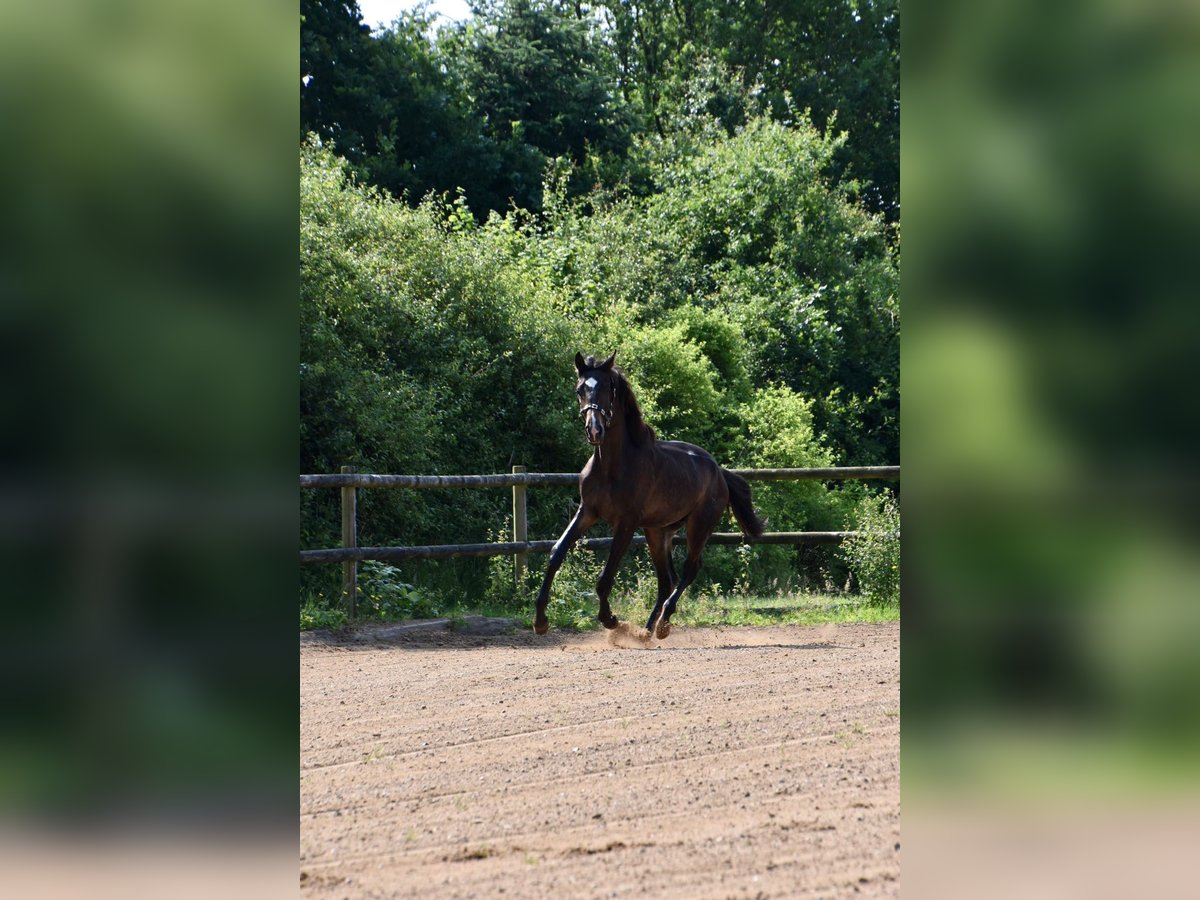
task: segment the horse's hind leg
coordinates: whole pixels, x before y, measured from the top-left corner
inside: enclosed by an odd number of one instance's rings
[[[719,522],[724,508],[717,508],[714,513],[713,508],[705,508],[694,513],[687,521],[687,556],[683,566],[682,575],[665,602],[657,605],[651,618],[647,625],[647,630],[654,629],[657,637],[661,640],[669,635],[671,628],[669,620],[675,611],[682,592],[694,581],[700,569],[706,543]],[[659,606],[663,607],[659,616]]]
[[[653,621],[660,614],[662,606],[678,581],[671,556],[671,552],[674,530],[667,528],[649,528],[645,529],[649,552],[656,570],[658,585],[656,603],[651,616]]]

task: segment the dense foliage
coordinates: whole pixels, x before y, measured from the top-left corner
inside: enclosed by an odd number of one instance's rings
[[[302,90],[309,133],[301,147],[301,470],[327,473],[349,464],[366,471],[435,474],[497,472],[521,463],[533,471],[578,471],[588,455],[574,411],[574,353],[616,353],[659,436],[700,442],[727,467],[894,464],[898,459],[898,283],[896,233],[878,199],[850,178],[853,136],[820,129],[819,115],[791,117],[790,87],[770,84],[736,55],[704,53],[693,41],[668,60],[673,25],[650,26],[656,4],[578,7],[535,0],[485,3],[472,22],[429,41],[430,23],[419,11],[374,37],[358,24],[355,4],[305,0],[301,66],[315,74]],[[359,491],[360,544],[477,542],[505,534],[510,501],[505,491]],[[829,548],[761,547],[749,560],[721,547],[709,550],[703,577],[709,583],[841,587],[848,578],[844,558]],[[838,530],[870,489],[860,484],[828,486],[807,482],[756,486],[755,503],[773,530]],[[376,595],[435,604],[438,591],[485,592],[500,600],[512,586],[484,561],[451,561],[375,571]],[[305,491],[301,497],[304,546],[330,546],[339,532],[336,491]],[[557,536],[578,500],[568,488],[530,491],[530,532],[536,539]],[[337,587],[333,566],[304,569],[304,595],[333,597]],[[713,5],[692,25],[711,36],[728,26]],[[619,17],[637,9],[631,38]],[[646,55],[652,31],[664,55]]]
[[[899,21],[897,0],[784,0],[767,4],[732,5],[719,0],[611,0],[592,3],[557,0],[480,0],[469,22],[436,28],[433,15],[419,6],[373,36],[353,0],[301,0],[301,136],[311,132],[333,142],[365,180],[416,202],[428,192],[462,189],[480,219],[490,210],[540,209],[542,172],[547,161],[564,155],[579,165],[572,188],[582,194],[599,184],[638,192],[646,190],[644,156],[699,116],[710,116],[728,135],[758,113],[785,124],[810,120],[823,133],[846,132],[833,164],[836,178],[860,182],[864,206],[895,223],[899,213]]]

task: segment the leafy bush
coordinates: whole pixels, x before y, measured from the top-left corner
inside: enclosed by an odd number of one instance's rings
[[[890,490],[878,495],[862,497],[847,527],[862,534],[842,543],[841,549],[858,582],[860,592],[874,606],[898,605],[900,598],[900,520],[898,503]]]
[[[671,276],[678,284],[674,302],[696,302],[735,321],[745,337],[748,373],[758,386],[782,382],[812,401],[813,422],[839,460],[859,465],[894,461],[898,439],[898,270],[883,221],[862,211],[851,186],[830,176],[843,138],[820,134],[802,121],[789,128],[759,117],[728,139],[714,142],[669,167],[661,175],[661,191],[645,203],[645,215],[659,235],[656,242],[667,248]]]
[[[420,591],[410,583],[401,580],[401,573],[397,568],[380,561],[365,561],[360,568],[359,587],[359,614],[369,618],[385,620],[438,617],[441,611],[436,599],[426,591]]]
[[[755,391],[751,399],[738,410],[741,426],[733,444],[736,449],[733,460],[740,468],[794,468],[830,466],[832,455],[814,431],[811,402],[786,386],[776,385]],[[753,503],[772,531],[828,530],[839,524],[844,514],[839,512],[840,494],[815,481],[782,481],[778,482],[752,482]],[[772,582],[794,587],[797,573],[811,569],[803,582],[816,581],[818,571],[830,565],[828,548],[759,545],[753,548],[754,563],[749,584],[763,585]],[[732,580],[718,557],[715,561],[714,576]],[[737,576],[744,581],[743,573],[738,569]]]

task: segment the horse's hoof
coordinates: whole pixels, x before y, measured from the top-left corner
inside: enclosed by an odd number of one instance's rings
[[[669,635],[671,631],[671,624],[668,622],[660,622],[656,631],[656,635],[659,640],[665,640]]]
[[[610,615],[607,619],[600,617],[601,624],[607,629],[611,630],[616,628],[619,624],[619,619],[614,615]]]
[[[545,635],[549,629],[549,621],[540,623],[535,622],[533,627],[536,634],[541,635]]]

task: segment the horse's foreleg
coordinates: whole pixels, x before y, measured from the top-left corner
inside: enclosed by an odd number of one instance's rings
[[[549,626],[546,610],[551,585],[568,551],[573,547],[580,537],[596,521],[596,516],[581,505],[559,540],[553,546],[546,572],[536,601],[534,625],[535,632],[540,635],[547,633]]]
[[[597,583],[597,594],[599,598],[599,607],[598,620],[608,629],[615,628],[620,622],[612,612],[608,599],[622,558],[630,545],[635,530],[634,526],[619,525],[615,528],[609,556]]]

